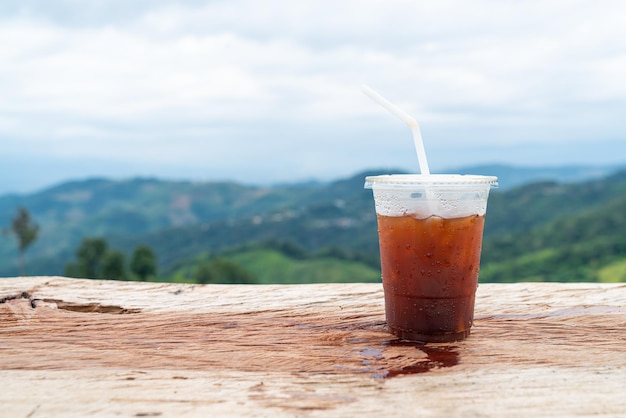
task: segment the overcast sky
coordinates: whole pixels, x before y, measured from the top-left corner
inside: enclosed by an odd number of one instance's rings
[[[118,178],[137,175],[207,180],[228,179],[251,183],[338,178],[366,168],[395,167],[418,171],[409,128],[361,93],[359,85],[366,83],[419,119],[432,171],[496,161],[524,165],[605,164],[626,163],[626,1],[432,1],[250,0],[209,1],[191,0],[3,0],[0,5],[0,191],[30,191],[65,179],[101,175]]]

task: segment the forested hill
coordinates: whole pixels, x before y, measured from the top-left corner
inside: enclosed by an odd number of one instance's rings
[[[104,237],[113,245],[127,251],[138,242],[143,242],[155,248],[162,267],[183,257],[192,257],[198,252],[246,243],[252,239],[250,225],[263,229],[257,236],[264,238],[291,236],[290,229],[300,229],[296,224],[305,219],[319,227],[330,219],[335,222],[334,216],[346,203],[360,214],[373,211],[371,193],[363,189],[363,176],[382,172],[373,171],[326,184],[299,184],[270,187],[249,186],[230,182],[179,182],[140,178],[127,180],[92,179],[65,183],[38,193],[23,196],[11,195],[0,197],[0,225],[8,227],[19,206],[25,207],[40,227],[38,238],[27,253],[29,274],[62,274],[65,266],[72,258],[83,237]],[[0,239],[0,276],[17,275],[17,251],[14,238],[7,236]],[[316,240],[324,240],[324,236],[313,236],[309,237]]]
[[[481,281],[499,281],[626,281],[626,170],[600,180],[563,186],[555,183],[532,184],[503,194],[495,194],[490,204],[483,251]]]
[[[376,280],[379,275],[376,222],[371,191],[362,189],[365,175],[380,174],[385,170],[373,170],[334,182],[262,187],[228,183],[171,182],[152,179],[135,179],[120,181],[97,179],[66,183],[31,195],[0,197],[0,224],[8,227],[18,207],[25,206],[40,227],[38,238],[26,254],[28,273],[47,275],[64,274],[66,264],[74,259],[76,250],[84,237],[104,237],[112,247],[128,252],[140,244],[148,244],[158,256],[160,280],[190,280],[203,263],[225,260],[247,271],[252,281],[269,282],[287,277],[289,281],[309,281]],[[626,281],[626,171],[619,171],[609,176],[575,183],[546,181],[495,191],[490,199],[486,224],[481,281],[561,280]],[[16,241],[7,235],[0,240],[0,276],[18,275]]]

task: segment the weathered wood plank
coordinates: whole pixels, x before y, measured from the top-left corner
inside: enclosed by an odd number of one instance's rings
[[[111,415],[132,416],[232,414],[266,416],[305,416],[405,414],[473,416],[514,415],[619,415],[626,410],[623,389],[626,385],[626,285],[532,283],[479,286],[475,323],[472,334],[466,341],[422,346],[400,342],[385,330],[381,285],[369,284],[336,284],[280,286],[209,286],[99,281],[44,277],[0,280],[0,416],[58,416]]]

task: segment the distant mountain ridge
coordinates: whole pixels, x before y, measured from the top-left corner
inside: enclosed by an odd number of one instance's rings
[[[448,170],[451,172],[461,174],[473,174],[497,176],[499,180],[499,187],[504,190],[509,189],[533,182],[548,181],[554,181],[562,183],[566,183],[579,182],[604,177],[620,170],[625,167],[620,165],[608,166],[592,166],[582,165],[525,167],[519,166],[500,164],[485,164],[480,165],[464,167]]]
[[[128,251],[138,244],[148,244],[156,250],[162,272],[174,272],[177,267],[207,252],[218,252],[244,244],[276,239],[293,241],[309,252],[333,248],[352,254],[370,264],[377,262],[376,222],[371,191],[363,189],[364,176],[394,172],[399,170],[368,170],[347,178],[325,183],[307,183],[305,187],[295,184],[266,187],[244,185],[232,182],[165,181],[152,178],[136,178],[125,180],[91,179],[64,183],[37,193],[25,195],[6,195],[0,197],[0,225],[7,227],[18,206],[26,207],[41,228],[38,240],[27,252],[27,273],[47,275],[63,274],[66,263],[73,259],[75,250],[83,237],[105,237],[113,247]],[[485,235],[485,247],[494,242],[508,243],[519,234],[531,236],[531,232],[550,227],[554,222],[604,208],[615,203],[626,190],[626,171],[618,172],[611,177],[599,177],[598,170],[579,168],[569,174],[561,169],[535,171],[507,166],[479,166],[456,171],[477,174],[499,175],[502,186],[490,199]],[[0,241],[0,277],[17,275],[15,241],[10,237],[3,237]],[[546,179],[546,173],[555,175],[554,179],[512,188],[506,186],[527,179]],[[501,253],[502,261],[485,256],[485,260],[495,263],[522,256],[518,250]],[[571,183],[578,176],[587,176],[583,182]],[[493,273],[492,280],[499,280],[499,274]]]

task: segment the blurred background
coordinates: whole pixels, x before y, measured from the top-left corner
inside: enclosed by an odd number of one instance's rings
[[[468,172],[500,175],[502,186],[490,204],[485,246],[482,281],[542,280],[626,281],[626,231],[623,218],[623,169],[626,165],[626,24],[626,3],[618,1],[349,1],[242,1],[6,0],[0,6],[0,221],[6,235],[0,240],[0,275],[47,274],[151,280],[272,282],[277,281],[379,281],[375,223],[371,195],[362,189],[363,174],[393,171],[418,171],[410,130],[359,91],[362,83],[368,84],[419,120],[433,172]]]

